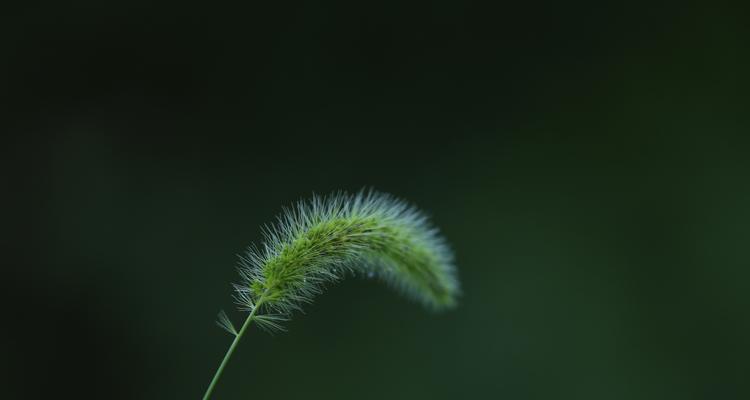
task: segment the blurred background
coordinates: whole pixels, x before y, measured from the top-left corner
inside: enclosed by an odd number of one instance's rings
[[[317,193],[373,187],[409,200],[430,214],[454,248],[464,293],[457,310],[432,315],[375,281],[355,278],[331,287],[276,335],[250,329],[214,393],[216,399],[454,399],[458,397],[512,399],[749,399],[750,162],[748,158],[750,29],[740,10],[717,2],[675,3],[540,2],[485,6],[468,2],[266,3],[230,7],[212,3],[74,2],[6,4],[0,18],[0,106],[3,110],[3,271],[5,320],[0,360],[4,398],[191,399],[201,396],[232,339],[213,324],[219,309],[233,310],[229,283],[236,280],[236,255],[261,238],[259,226],[272,221],[282,206]]]

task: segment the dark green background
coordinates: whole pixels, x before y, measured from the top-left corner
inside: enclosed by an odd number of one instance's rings
[[[432,315],[374,281],[352,279],[330,288],[278,335],[250,330],[217,388],[216,399],[560,399],[737,399],[749,397],[750,163],[747,150],[750,28],[740,9],[722,5],[541,2],[488,7],[466,2],[411,3],[249,4],[239,8],[205,2],[156,5],[134,2],[19,6],[2,13],[2,103],[7,141],[5,228],[8,338],[3,341],[3,389],[10,398],[200,398],[231,339],[213,324],[218,309],[232,309],[229,283],[236,280],[234,255],[261,238],[259,225],[271,222],[282,206],[315,193],[371,187],[411,200],[431,215],[455,250],[464,293],[456,311]]]

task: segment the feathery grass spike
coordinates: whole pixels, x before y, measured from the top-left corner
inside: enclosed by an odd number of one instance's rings
[[[261,248],[250,247],[244,256],[240,256],[240,282],[234,285],[234,298],[240,310],[249,313],[240,330],[236,331],[227,316],[221,312],[217,324],[236,336],[204,395],[204,400],[209,398],[227,362],[245,331],[252,321],[267,330],[283,330],[283,322],[322,291],[324,284],[337,281],[348,275],[360,275],[379,278],[432,309],[439,310],[454,306],[459,289],[452,253],[444,240],[421,212],[412,206],[387,194],[370,191],[362,191],[355,195],[340,193],[300,202],[280,215],[275,225],[262,228],[265,240]]]

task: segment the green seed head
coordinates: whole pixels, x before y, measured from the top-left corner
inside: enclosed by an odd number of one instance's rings
[[[362,191],[355,195],[341,193],[298,203],[295,207],[285,210],[274,225],[264,229],[265,241],[261,248],[251,247],[241,259],[239,270],[242,280],[235,287],[237,304],[244,310],[253,310],[260,305],[257,321],[271,328],[279,328],[278,323],[318,294],[326,282],[336,281],[348,274],[360,274],[381,279],[433,309],[447,308],[455,305],[459,289],[452,253],[436,229],[430,226],[425,216],[415,208],[386,194]]]

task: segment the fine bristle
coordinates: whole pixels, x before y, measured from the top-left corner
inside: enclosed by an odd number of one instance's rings
[[[218,315],[216,323],[220,327],[232,335],[236,336],[238,333],[225,311],[221,310]]]

